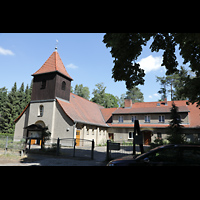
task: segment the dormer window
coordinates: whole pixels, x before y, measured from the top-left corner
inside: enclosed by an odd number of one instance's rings
[[[64,81],[63,80],[61,89],[65,91],[66,87],[66,82]]]

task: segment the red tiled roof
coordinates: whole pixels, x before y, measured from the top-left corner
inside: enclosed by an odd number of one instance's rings
[[[72,93],[70,93],[70,102],[63,101],[59,99],[57,99],[57,101],[62,108],[66,115],[67,115],[75,122],[80,122],[80,123],[96,125],[108,127],[108,126],[105,122],[101,112],[100,109],[104,107],[76,95]]]
[[[132,108],[119,108],[112,114],[129,114],[136,113],[134,114],[141,113],[166,113],[170,112],[170,110],[172,106],[172,101],[168,101],[167,105],[162,105],[161,103],[163,102],[142,102],[134,103],[132,106]],[[189,112],[188,106],[186,106],[186,101],[182,102],[178,101],[175,101],[175,103],[178,107],[179,108],[179,112]],[[160,106],[157,106],[158,103],[160,103]]]
[[[110,122],[111,124],[112,120],[112,113],[118,108],[102,108],[101,111],[102,114],[106,123],[109,123]]]
[[[66,69],[57,51],[54,51],[51,55],[42,66],[40,69],[33,74],[31,75],[34,75],[32,76],[46,73],[55,72],[55,71],[59,72],[65,76],[71,79],[72,80],[73,80],[70,76],[66,70]]]

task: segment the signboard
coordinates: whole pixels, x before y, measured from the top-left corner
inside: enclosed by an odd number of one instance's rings
[[[109,150],[120,150],[120,143],[109,143]]]
[[[34,138],[41,138],[42,132],[40,131],[29,131],[29,137]]]
[[[135,140],[135,144],[140,144],[138,145],[143,144],[143,139],[142,135],[135,135],[134,140]]]

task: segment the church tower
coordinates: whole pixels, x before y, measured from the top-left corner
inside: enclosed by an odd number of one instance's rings
[[[66,70],[62,61],[57,51],[56,47],[55,50],[42,66],[39,70],[32,74],[33,78],[33,85],[32,92],[31,101],[50,100],[56,99],[56,97],[60,98],[64,100],[70,101],[70,97],[71,83],[72,79]]]

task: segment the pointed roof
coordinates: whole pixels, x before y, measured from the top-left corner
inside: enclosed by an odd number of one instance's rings
[[[66,70],[66,69],[57,51],[58,50],[55,50],[42,66],[42,67],[33,74],[32,75],[32,76],[46,73],[54,72],[58,72],[62,74],[72,80],[73,80],[70,76]]]

